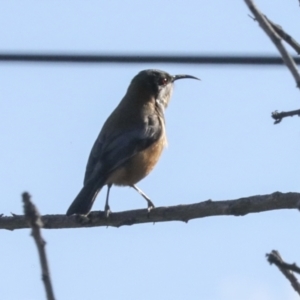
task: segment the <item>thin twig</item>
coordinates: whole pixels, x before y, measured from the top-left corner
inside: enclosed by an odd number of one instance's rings
[[[300,285],[297,279],[291,270],[295,271],[300,272],[299,266],[298,268],[295,264],[288,264],[284,262],[280,255],[278,251],[274,250],[272,250],[272,252],[268,254],[266,254],[268,260],[270,264],[275,264],[284,275],[289,281],[293,287],[296,292],[300,295]]]
[[[296,263],[289,264],[289,263],[284,262],[278,252],[279,251],[273,250],[270,254],[266,254],[267,258],[268,256],[268,262],[269,260],[270,264],[274,263],[274,264],[278,265],[283,268],[287,270],[289,270],[297,273],[300,274],[300,269],[296,264]]]
[[[257,9],[252,0],[245,0],[246,3],[258,22],[261,27],[269,37],[275,45],[280,53],[284,62],[292,74],[296,82],[296,86],[300,89],[300,75],[298,71],[295,63],[293,59],[289,53],[287,51],[281,42],[281,38],[280,37],[272,27],[271,25],[262,13]]]
[[[264,16],[265,18],[269,23],[277,34],[287,43],[295,50],[297,54],[300,54],[300,46],[294,38],[284,31],[282,27],[280,25],[276,24],[269,19],[265,14]]]
[[[55,299],[52,287],[50,275],[45,248],[45,242],[41,235],[40,229],[43,225],[40,215],[33,203],[31,202],[29,193],[25,192],[22,195],[24,206],[24,211],[25,217],[27,221],[32,229],[31,235],[32,235],[35,241],[38,250],[40,261],[42,272],[42,280],[43,280],[47,298],[49,300],[55,300]]]
[[[214,216],[243,216],[250,213],[256,213],[275,210],[286,209],[300,209],[300,193],[286,193],[274,192],[276,193],[265,195],[258,195],[245,198],[241,198],[236,200],[214,201],[210,200],[193,204],[164,207],[156,207],[149,214],[147,208],[143,209],[119,212],[113,212],[107,219],[103,211],[95,211],[90,213],[88,217],[76,216],[72,216],[68,217],[64,215],[46,215],[42,216],[43,228],[52,229],[94,227],[108,226],[119,227],[126,225],[131,225],[145,223],[176,221],[188,222],[189,220]],[[11,230],[28,228],[29,226],[24,216],[7,217],[3,216],[0,220],[0,229],[6,229]]]
[[[300,117],[300,109],[297,110],[284,112],[280,112],[280,113],[277,111],[272,112],[271,117],[275,120],[274,123],[275,124],[277,124],[281,122],[283,118],[287,117],[291,117],[296,116],[296,115]]]

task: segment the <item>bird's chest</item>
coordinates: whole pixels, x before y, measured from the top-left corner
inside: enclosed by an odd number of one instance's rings
[[[166,139],[165,134],[162,134],[161,138],[150,146],[144,150],[137,153],[131,158],[121,167],[114,171],[110,176],[107,182],[112,184],[119,185],[131,185],[135,184],[148,175],[152,170],[158,161],[161,154],[166,143]]]

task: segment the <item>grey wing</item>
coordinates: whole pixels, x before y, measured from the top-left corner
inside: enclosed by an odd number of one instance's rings
[[[133,127],[135,128],[121,130],[114,132],[108,136],[105,136],[101,131],[95,142],[90,154],[88,161],[84,180],[84,184],[101,176],[107,176],[114,170],[120,166],[137,153],[147,148],[159,139],[162,133],[162,127],[161,120],[156,114],[148,117],[146,121],[138,126]]]

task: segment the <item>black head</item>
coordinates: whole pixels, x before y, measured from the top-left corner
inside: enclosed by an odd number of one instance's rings
[[[194,76],[188,75],[171,75],[166,72],[159,70],[151,69],[147,69],[149,70],[144,70],[138,73],[133,79],[130,86],[137,87],[137,85],[142,88],[146,88],[150,93],[152,93],[156,100],[160,101],[165,107],[167,106],[169,101],[172,94],[173,86],[174,81],[181,79],[188,78],[200,80]]]

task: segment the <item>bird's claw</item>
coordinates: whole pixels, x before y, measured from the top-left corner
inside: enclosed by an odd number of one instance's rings
[[[147,201],[148,203],[148,208],[147,209],[149,214],[151,211],[153,211],[151,210],[155,208],[155,207],[153,203],[151,203],[153,202],[149,200]]]
[[[111,213],[112,213],[110,209],[109,205],[105,205],[105,211],[104,211],[106,219],[107,217],[108,219]]]
[[[89,219],[88,215],[80,214],[75,214],[76,218],[76,219],[80,224],[85,225],[83,224],[88,224],[90,221],[90,217]]]

